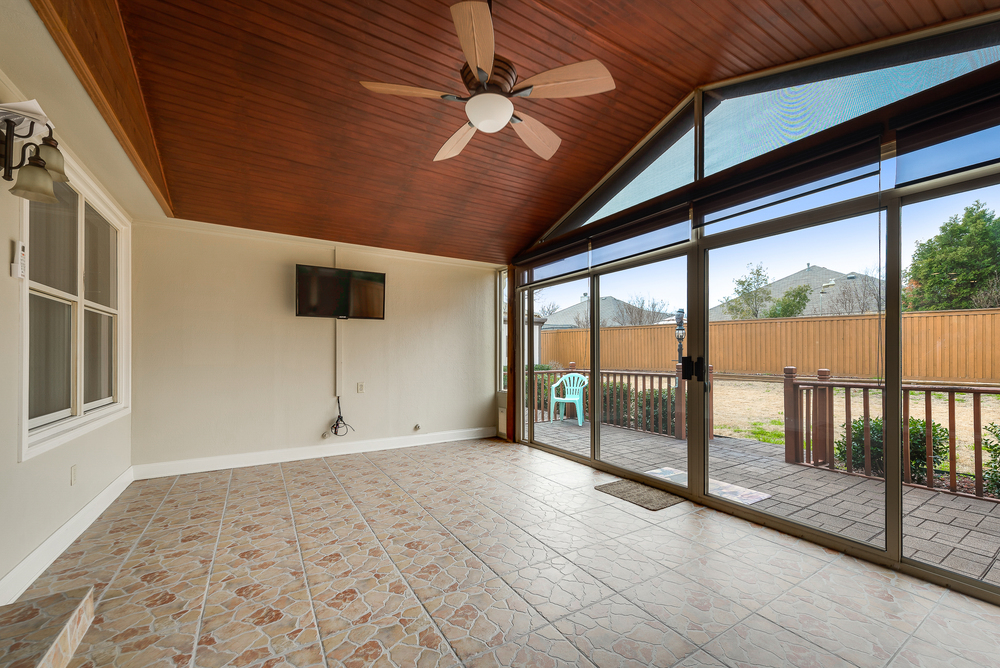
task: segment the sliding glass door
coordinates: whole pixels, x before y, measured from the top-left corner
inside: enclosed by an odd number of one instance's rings
[[[589,385],[592,381],[591,366],[591,311],[590,278],[585,278],[528,290],[531,307],[529,334],[533,358],[525,363],[531,397],[529,413],[535,442],[589,459],[591,455],[591,413]]]
[[[599,329],[599,377],[596,395],[600,410],[599,460],[609,464],[687,487],[688,467],[686,383],[679,378],[680,359],[685,354],[687,282],[687,257],[681,256],[598,275],[601,310]]]

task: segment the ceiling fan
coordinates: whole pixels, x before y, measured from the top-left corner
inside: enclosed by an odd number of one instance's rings
[[[361,85],[375,93],[428,98],[437,98],[454,102],[464,102],[469,122],[452,135],[435,156],[435,162],[450,158],[459,154],[478,130],[488,133],[498,132],[509,124],[529,148],[546,160],[553,156],[562,140],[541,122],[520,111],[515,112],[511,98],[566,98],[590,95],[613,90],[616,84],[605,66],[595,59],[551,69],[518,82],[516,69],[509,59],[495,54],[493,28],[490,3],[480,0],[469,0],[453,5],[451,11],[457,34],[467,62],[461,67],[460,75],[469,93],[466,97],[407,85],[362,81]]]

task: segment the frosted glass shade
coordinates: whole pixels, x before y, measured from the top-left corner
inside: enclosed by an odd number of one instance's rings
[[[60,151],[54,146],[43,142],[38,148],[38,155],[45,163],[45,168],[49,173],[53,181],[60,182],[68,182],[69,180],[65,173],[65,167],[64,158]]]
[[[466,104],[465,110],[470,121],[479,131],[490,133],[497,132],[507,125],[513,113],[513,105],[509,99],[501,95],[493,93],[482,93],[471,98]]]
[[[10,192],[15,195],[29,200],[54,204],[58,202],[53,190],[53,178],[45,168],[30,163],[17,170],[17,180]]]

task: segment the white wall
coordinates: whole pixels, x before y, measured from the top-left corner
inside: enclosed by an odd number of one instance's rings
[[[4,247],[2,268],[0,272],[0,423],[0,562],[0,579],[4,576],[130,466],[130,420],[127,414],[107,425],[23,462],[19,462],[20,436],[19,413],[22,399],[21,328],[21,279],[11,277],[9,270],[13,242],[21,238],[21,200],[5,192],[6,188],[0,187],[0,237]],[[77,483],[70,487],[70,467],[77,464]]]
[[[133,229],[133,463],[137,465],[322,445],[341,444],[412,435],[419,422],[422,434],[496,426],[493,364],[495,339],[495,268],[489,265],[366,248],[342,246],[201,224],[139,224]],[[334,265],[343,268],[386,273],[385,321],[339,321],[344,418],[356,429],[343,438],[322,441],[321,435],[336,415],[334,387],[334,320],[294,316],[294,264]],[[366,384],[365,394],[355,392],[358,381]]]

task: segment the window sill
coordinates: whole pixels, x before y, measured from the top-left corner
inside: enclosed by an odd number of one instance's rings
[[[117,420],[129,414],[131,410],[129,406],[119,403],[115,403],[92,410],[81,416],[76,416],[64,419],[52,424],[28,431],[26,442],[22,448],[20,461],[25,461]]]

